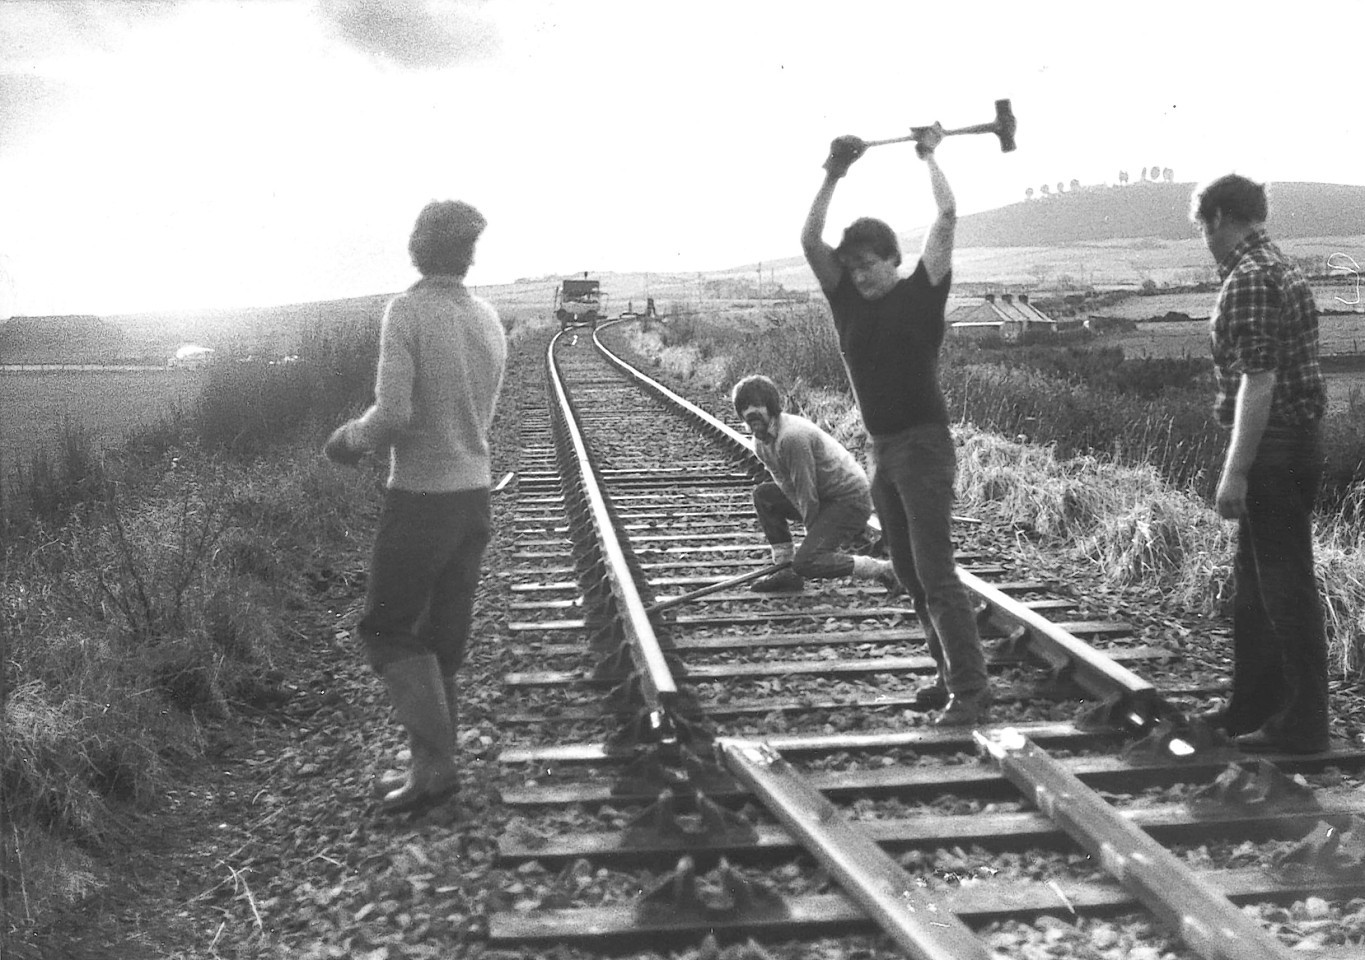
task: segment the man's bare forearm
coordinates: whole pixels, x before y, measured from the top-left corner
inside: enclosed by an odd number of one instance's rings
[[[1235,405],[1234,423],[1224,466],[1225,473],[1245,475],[1252,465],[1269,419],[1274,386],[1274,373],[1269,373],[1245,374],[1239,387]]]
[[[808,251],[821,246],[829,208],[839,177],[827,173],[813,201],[802,229],[801,238],[802,248]]]
[[[951,219],[956,219],[956,206],[955,197],[944,173],[938,163],[934,153],[930,153],[925,161],[930,173],[930,182],[933,195],[939,216]]]

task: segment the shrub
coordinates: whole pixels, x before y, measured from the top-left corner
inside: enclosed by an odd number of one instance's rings
[[[3,524],[7,538],[20,535],[30,522],[59,523],[98,497],[105,481],[104,463],[92,434],[81,424],[68,418],[63,420],[59,439],[54,450],[38,449],[25,464],[21,464],[5,501]]]
[[[302,334],[297,360],[276,363],[244,360],[223,360],[210,365],[193,417],[194,434],[212,448],[247,457],[258,456],[271,446],[300,437],[305,431],[320,433],[367,400],[372,394],[378,351],[378,317],[372,320],[337,328],[319,324]]]

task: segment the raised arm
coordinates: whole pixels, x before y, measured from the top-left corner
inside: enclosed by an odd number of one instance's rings
[[[955,198],[944,174],[936,160],[935,150],[943,136],[941,125],[936,123],[917,143],[917,152],[925,161],[929,171],[931,187],[937,209],[937,215],[925,238],[921,258],[931,284],[938,285],[951,269],[957,213]]]
[[[829,155],[823,165],[826,172],[825,178],[814,198],[801,232],[801,242],[806,258],[822,288],[831,291],[837,286],[842,273],[842,266],[836,257],[834,249],[825,242],[823,237],[829,206],[838,180],[844,176],[853,162],[867,149],[863,141],[853,136],[842,136],[832,141]]]

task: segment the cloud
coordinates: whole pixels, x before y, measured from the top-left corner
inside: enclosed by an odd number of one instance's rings
[[[71,52],[74,48],[112,52],[118,49],[130,29],[174,15],[186,7],[188,0],[144,0],[136,3],[119,0],[27,0],[22,3],[6,4],[4,17],[7,35],[0,47],[9,57],[38,58]]]
[[[56,111],[73,92],[66,82],[38,74],[0,72],[0,137],[12,144],[41,126],[42,119]]]
[[[491,23],[481,17],[476,9],[481,3],[468,0],[323,0],[320,6],[324,18],[349,42],[379,59],[409,68],[439,68],[490,56],[498,47],[497,31]]]

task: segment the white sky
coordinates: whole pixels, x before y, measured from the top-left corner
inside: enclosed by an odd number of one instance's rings
[[[490,221],[469,279],[473,285],[576,271],[705,271],[800,254],[797,238],[830,138],[844,132],[878,140],[939,119],[949,128],[991,120],[995,98],[1009,97],[1018,120],[1018,151],[1002,155],[994,137],[954,137],[939,152],[965,214],[1021,200],[1026,186],[1108,182],[1152,164],[1173,168],[1177,180],[1198,180],[1234,169],[1264,180],[1365,183],[1359,51],[1365,36],[1365,3],[1328,0],[1305,7],[1253,3],[857,2],[570,0],[183,0],[5,0],[0,3],[0,315],[123,312],[298,302],[395,291],[415,280],[405,245],[415,213],[431,198],[461,198],[477,205]],[[927,182],[910,144],[872,150],[841,185],[830,218],[831,233],[859,214],[879,215],[906,232],[933,216]]]

